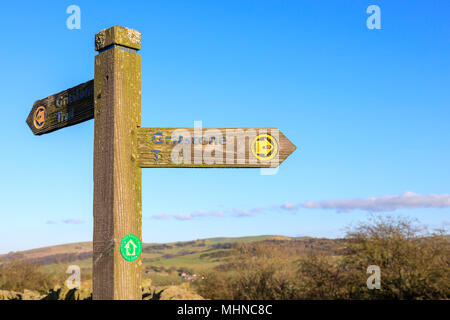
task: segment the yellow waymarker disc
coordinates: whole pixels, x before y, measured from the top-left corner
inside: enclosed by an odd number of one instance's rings
[[[46,117],[46,108],[43,106],[39,106],[36,110],[34,114],[33,121],[33,123],[36,128],[36,129],[40,129],[44,126]]]
[[[252,142],[251,147],[252,154],[258,159],[263,161],[267,161],[273,159],[276,155],[278,151],[278,144],[275,138],[268,134],[262,134],[255,137]]]

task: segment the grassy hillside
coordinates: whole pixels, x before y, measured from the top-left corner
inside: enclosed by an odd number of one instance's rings
[[[344,239],[293,238],[278,236],[266,236],[235,238],[216,238],[160,244],[143,244],[143,298],[155,298],[155,292],[164,292],[167,299],[198,296],[208,299],[248,299],[252,300],[271,299],[448,299],[450,295],[450,244],[448,236],[441,233],[430,233],[405,219],[386,217],[380,217],[349,230]],[[92,256],[91,243],[77,243],[11,253],[0,256],[0,299],[31,298],[37,295],[53,298],[65,297],[68,290],[54,289],[67,279],[66,268],[71,264],[79,265],[81,269],[82,290],[73,294],[89,297],[91,290]],[[377,265],[382,271],[382,290],[370,290],[367,286],[368,275],[367,267]],[[26,289],[38,292],[30,294]]]
[[[337,240],[306,238],[291,238],[283,236],[267,235],[230,238],[221,237],[181,242],[163,243],[143,243],[143,261],[144,279],[151,279],[155,285],[181,284],[188,276],[196,274],[201,275],[210,271],[222,263],[229,254],[233,244],[240,243],[249,243],[263,241],[292,241],[292,245],[298,248],[300,252],[308,249],[332,251],[337,247]],[[41,270],[63,276],[69,265],[80,265],[82,280],[89,280],[92,276],[92,242],[81,242],[68,244],[46,247],[0,255],[0,263],[16,260],[37,263],[41,266]],[[185,279],[180,275],[186,274]]]

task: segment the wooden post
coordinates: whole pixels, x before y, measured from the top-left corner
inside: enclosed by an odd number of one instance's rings
[[[142,258],[140,254],[136,260],[128,261],[121,253],[121,240],[128,235],[134,235],[141,241],[142,214],[141,195],[141,169],[136,165],[137,153],[137,131],[141,121],[141,60],[136,51],[140,49],[140,33],[132,29],[116,26],[100,31],[95,37],[95,49],[100,52],[95,58],[94,99],[95,136],[94,141],[94,197],[93,274],[93,299],[142,299],[141,283],[142,271]]]

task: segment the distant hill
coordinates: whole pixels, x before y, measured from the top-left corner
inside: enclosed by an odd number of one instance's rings
[[[92,257],[92,242],[81,242],[79,243],[75,243],[52,246],[16,252],[11,252],[7,254],[0,255],[0,262],[10,261],[16,259],[32,262],[37,262],[43,265],[54,263],[81,260]]]
[[[168,243],[143,243],[143,260],[161,261],[163,259],[169,259],[182,256],[191,255],[202,252],[220,249],[229,249],[233,243],[242,243],[268,240],[269,241],[273,240],[278,241],[295,240],[308,243],[312,241],[314,242],[326,240],[334,242],[328,239],[318,239],[306,237],[292,237],[273,235],[263,235],[259,236],[233,237],[220,237]],[[79,242],[73,243],[44,247],[22,251],[12,252],[5,254],[0,254],[0,263],[14,260],[16,259],[44,265],[73,262],[92,258],[92,242]]]
[[[79,242],[75,243],[66,244],[44,247],[22,251],[12,252],[0,255],[0,262],[10,261],[16,259],[32,262],[37,262],[44,265],[62,262],[61,263],[87,259],[92,257],[92,242]],[[236,237],[234,238],[221,237],[197,240],[180,242],[165,243],[161,244],[155,243],[143,243],[143,252],[152,253],[166,250],[168,254],[172,253],[175,254],[179,253],[177,248],[200,247],[205,247],[202,249],[210,249],[216,247],[217,244],[258,241],[280,237],[278,236],[265,235],[261,236]]]
[[[298,238],[274,235],[262,235],[260,236],[236,237],[221,237],[179,242],[163,243],[144,243],[142,252],[143,262],[144,278],[148,278],[158,285],[165,285],[178,284],[192,275],[205,273],[220,265],[229,254],[233,244],[266,241],[283,242],[283,246],[293,247],[299,255],[307,251],[320,252],[333,255],[340,247],[339,240],[302,237]],[[17,260],[40,264],[43,270],[61,274],[65,273],[67,266],[71,264],[80,266],[83,279],[90,279],[92,275],[92,242],[80,242],[33,249],[0,255],[0,264],[8,261]]]

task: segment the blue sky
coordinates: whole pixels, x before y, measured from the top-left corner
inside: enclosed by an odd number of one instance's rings
[[[142,126],[191,127],[197,119],[206,127],[278,127],[298,148],[282,165],[276,175],[264,176],[256,169],[143,169],[143,242],[165,242],[209,237],[269,234],[341,237],[346,225],[367,219],[371,212],[416,218],[431,227],[442,227],[450,222],[450,89],[450,39],[449,2],[443,1],[184,1],[135,1],[126,4],[122,1],[28,1],[3,3],[0,18],[2,37],[0,60],[2,75],[0,79],[2,109],[0,173],[0,253],[69,242],[92,240],[93,148],[94,121],[88,122],[38,137],[32,134],[25,122],[34,101],[91,79],[94,71],[94,34],[104,28],[119,24],[142,32]],[[73,3],[81,8],[81,30],[68,30],[66,8]],[[366,8],[373,3],[381,8],[381,30],[368,30]]]

